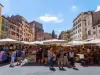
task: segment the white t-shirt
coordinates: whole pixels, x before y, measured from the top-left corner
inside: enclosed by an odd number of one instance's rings
[[[73,58],[74,56],[74,52],[70,52],[69,55],[70,58]]]

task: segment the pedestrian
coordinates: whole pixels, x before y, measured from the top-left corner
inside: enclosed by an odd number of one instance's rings
[[[42,54],[43,52],[41,47],[38,52],[38,64],[41,64],[42,62]]]
[[[36,61],[38,64],[39,58],[39,49],[36,49]]]
[[[14,67],[14,63],[16,55],[16,51],[12,51],[11,56],[11,58],[10,67]]]
[[[68,52],[67,54],[66,50],[64,50],[64,65],[67,66],[65,65],[69,66],[68,56]]]
[[[73,48],[69,49],[71,50],[69,53],[69,57],[71,65],[74,69],[75,66],[75,59],[74,61],[75,54]]]
[[[22,60],[26,59],[25,58],[25,50],[23,48],[22,53]]]
[[[62,48],[60,48],[57,53],[57,57],[58,61],[59,70],[63,69],[64,59],[64,55],[63,50],[60,49]]]
[[[25,55],[27,58],[28,54],[28,48],[26,46],[24,50],[25,50]]]
[[[16,54],[17,58],[17,66],[21,65],[21,58],[22,60],[21,55],[22,54],[21,49],[18,49]]]
[[[48,55],[48,51],[47,50],[49,49],[45,49],[44,54],[45,65],[46,63],[47,65]]]
[[[52,69],[53,69],[54,65],[54,61],[55,55],[53,51],[52,52],[52,48],[51,47],[49,51],[48,49],[48,56],[49,68]]]

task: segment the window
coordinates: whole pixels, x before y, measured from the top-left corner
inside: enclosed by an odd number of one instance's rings
[[[90,20],[88,20],[88,25],[90,25]]]
[[[87,23],[85,21],[85,26],[87,26]]]
[[[2,27],[3,32],[5,29],[3,24]]]
[[[78,27],[79,29],[79,24]]]
[[[85,28],[85,31],[87,31],[87,28]]]
[[[97,26],[100,27],[100,25]]]
[[[92,28],[95,29],[95,27]]]
[[[96,34],[94,30],[93,34]]]
[[[79,29],[78,32],[79,34]]]
[[[76,23],[77,25],[77,20]]]
[[[89,35],[91,35],[91,31],[89,29],[88,34]]]
[[[80,23],[81,19],[81,17],[79,20]]]
[[[81,28],[80,31],[81,33]]]
[[[11,32],[12,35],[15,35],[15,32]]]
[[[80,26],[81,28],[81,23]]]
[[[76,28],[77,30],[77,25]]]
[[[81,33],[80,36],[81,38]]]

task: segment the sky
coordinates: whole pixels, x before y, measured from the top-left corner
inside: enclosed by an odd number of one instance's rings
[[[3,15],[7,15],[11,16],[12,15],[16,15],[18,14],[22,16],[29,22],[30,22],[34,20],[39,22],[43,24],[44,31],[47,32],[51,33],[53,29],[54,31],[55,29],[55,33],[58,34],[62,31],[67,31],[67,30],[72,28],[73,24],[73,21],[76,16],[81,12],[85,12],[89,10],[97,11],[100,10],[100,0],[0,0],[0,3],[4,6],[2,12]]]

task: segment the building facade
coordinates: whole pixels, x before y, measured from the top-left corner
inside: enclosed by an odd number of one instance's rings
[[[3,7],[0,3],[0,37],[1,39],[8,38],[9,38],[21,41],[38,41],[36,40],[40,41],[44,39],[43,36],[44,38],[44,33],[43,35],[44,32],[42,24],[38,22],[34,21],[33,21],[30,23],[28,23],[26,19],[22,16],[18,15],[13,15],[9,17],[10,16],[2,16],[2,7]]]
[[[69,41],[70,39],[70,31],[62,31],[60,35],[59,34],[59,39],[65,40]]]
[[[31,27],[28,23],[25,18],[19,15],[14,15],[16,16],[12,15],[14,16],[8,17],[6,18],[11,22],[12,22],[17,26],[19,27],[17,28],[13,28],[18,32],[17,36],[18,36],[17,40],[22,41],[33,41],[32,38],[33,40],[32,34],[33,36],[32,32]],[[10,26],[10,28],[11,28],[11,27]]]
[[[100,11],[95,12],[93,11],[90,11],[86,12],[79,14],[80,15],[76,17],[73,22],[73,27],[70,34],[71,36],[71,40],[89,40],[96,39],[100,39]]]
[[[99,14],[100,16],[100,11],[96,11],[98,12],[94,12],[88,13],[90,14],[86,17],[87,31],[87,38],[88,40],[91,39],[89,40],[94,39],[100,39],[100,18]]]
[[[33,27],[34,30],[32,31],[36,34],[34,35],[35,41],[42,41],[44,39],[43,36],[44,32],[42,24],[38,22],[34,21],[32,21],[31,23],[30,21],[31,27]]]
[[[71,39],[74,40],[83,40],[87,39],[87,30],[86,21],[86,17],[89,15],[87,14],[91,11],[87,12],[83,12],[78,15],[74,20],[73,22],[73,26],[71,34]]]
[[[2,16],[2,26],[1,27],[2,34],[1,37],[3,39],[3,38],[11,38],[11,39],[19,40],[19,41],[33,41],[32,39],[34,38],[32,38],[32,31],[30,25],[27,23],[25,19],[23,19],[24,18],[18,15],[12,16],[11,17],[5,17],[5,16]],[[21,20],[20,18],[22,18]],[[20,17],[20,18],[19,18]],[[20,19],[20,20],[19,19]]]
[[[2,29],[1,31],[2,27],[2,7],[3,7],[1,3],[0,6],[0,39],[2,35]]]
[[[50,33],[45,32],[43,36],[43,40],[48,40],[52,39],[52,34]]]

